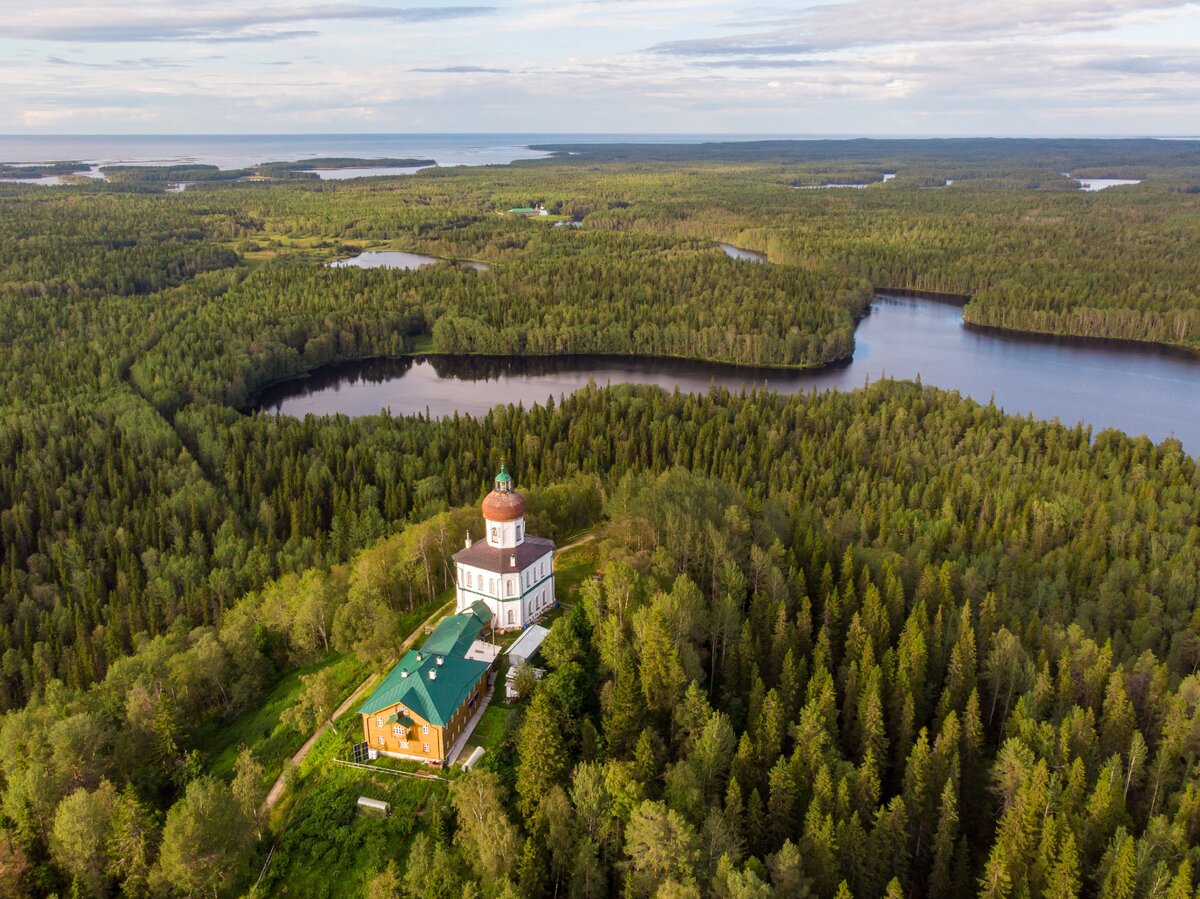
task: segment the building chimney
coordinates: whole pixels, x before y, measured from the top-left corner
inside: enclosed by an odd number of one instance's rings
[[[401,676],[402,678],[406,678],[409,676],[409,672],[406,670],[402,670],[401,672]]]
[[[431,669],[429,672],[429,680],[436,680],[437,673],[436,669]]]
[[[436,663],[439,667],[443,664],[444,660],[444,658],[440,656],[439,655],[436,659]]]
[[[472,539],[469,533],[467,533],[465,539],[465,546],[468,550],[472,544]]]
[[[511,554],[510,557],[510,566],[515,568],[517,564],[515,554]]]

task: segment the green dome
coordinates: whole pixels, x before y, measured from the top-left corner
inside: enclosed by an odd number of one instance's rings
[[[500,470],[495,479],[495,491],[506,493],[511,491],[513,482],[511,477],[507,472],[506,467],[502,464]]]

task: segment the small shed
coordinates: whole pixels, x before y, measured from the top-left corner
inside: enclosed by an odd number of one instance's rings
[[[541,644],[549,632],[547,628],[534,624],[527,628],[508,650],[508,655],[512,666],[516,666],[531,659],[537,652]]]
[[[391,810],[391,804],[385,801],[371,798],[364,796],[360,796],[357,801],[357,808],[360,813],[380,817],[386,817],[390,816]]]
[[[462,764],[463,770],[469,770],[475,767],[486,751],[483,747],[477,746],[466,760]]]

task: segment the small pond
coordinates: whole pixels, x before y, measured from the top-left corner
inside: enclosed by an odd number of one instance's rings
[[[385,268],[409,270],[449,261],[442,258],[423,254],[397,251],[380,251],[378,252],[364,252],[353,258],[331,262],[331,267]],[[469,260],[460,260],[458,264],[480,271],[487,271],[489,267],[485,263]]]

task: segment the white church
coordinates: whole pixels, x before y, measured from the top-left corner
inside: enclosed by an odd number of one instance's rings
[[[486,538],[473,543],[468,535],[465,548],[453,556],[457,569],[457,612],[468,611],[475,602],[483,601],[492,613],[495,629],[500,631],[521,629],[538,620],[555,602],[553,559],[555,545],[552,540],[526,535],[525,530],[525,500],[513,487],[512,478],[502,465],[492,490],[482,502]]]

